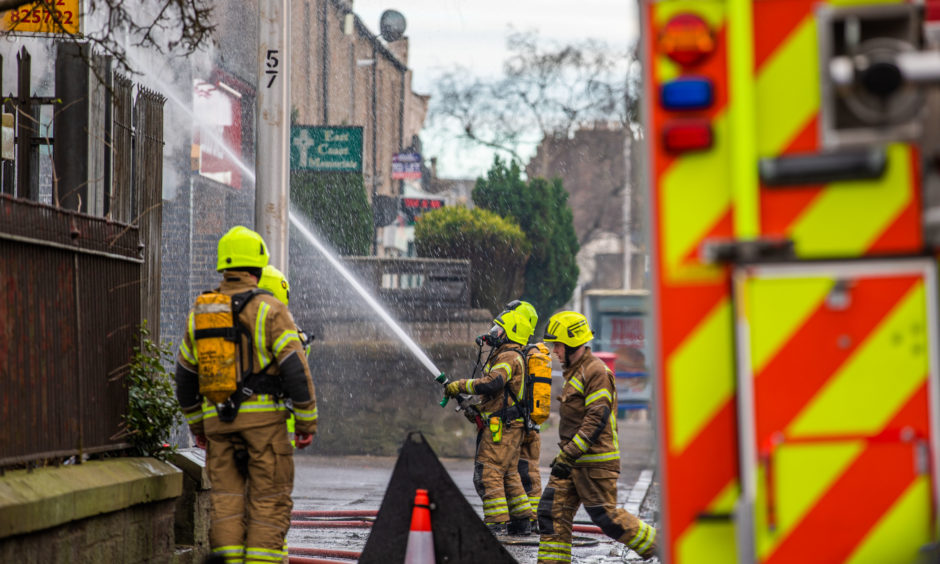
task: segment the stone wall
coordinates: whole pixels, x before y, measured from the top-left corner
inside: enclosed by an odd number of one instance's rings
[[[309,454],[350,454],[395,455],[408,431],[421,430],[439,456],[471,457],[475,449],[476,428],[461,415],[453,411],[456,406],[452,401],[445,409],[439,406],[444,387],[434,381],[434,375],[405,346],[394,343],[314,343],[310,357],[318,396],[319,430]],[[453,379],[471,377],[477,354],[477,346],[469,344],[432,344],[425,349],[436,367]]]
[[[87,563],[182,563],[194,561],[192,548],[177,548],[174,533],[174,508],[182,489],[182,473],[175,467],[150,458],[119,458],[58,467],[8,471],[0,478],[0,562]]]

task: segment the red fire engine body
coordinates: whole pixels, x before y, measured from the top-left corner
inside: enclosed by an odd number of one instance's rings
[[[940,417],[936,244],[926,203],[936,191],[936,136],[940,119],[935,99],[940,65],[933,26],[940,13],[935,3],[864,0],[640,0],[645,93],[644,107],[651,220],[655,401],[662,490],[661,544],[667,563],[903,562],[939,561],[937,524]]]

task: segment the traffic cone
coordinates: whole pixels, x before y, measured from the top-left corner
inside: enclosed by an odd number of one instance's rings
[[[430,517],[430,506],[427,489],[417,489],[416,492],[404,563],[409,564],[435,564],[434,548]]]

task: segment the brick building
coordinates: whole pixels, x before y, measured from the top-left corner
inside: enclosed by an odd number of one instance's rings
[[[592,126],[578,129],[571,138],[546,137],[526,167],[528,177],[560,178],[570,195],[569,202],[573,212],[575,230],[581,247],[577,257],[581,272],[575,298],[576,305],[580,300],[578,293],[591,289],[645,288],[646,250],[642,232],[643,198],[633,178],[634,140],[630,131],[617,124],[597,122]]]
[[[188,310],[196,294],[218,283],[214,260],[218,238],[235,224],[254,225],[255,95],[258,70],[258,5],[256,0],[231,0],[214,11],[218,43],[215,49],[189,57],[187,66],[174,62],[173,92],[167,111],[167,142],[165,152],[163,266],[161,285],[163,338],[177,343]],[[292,115],[297,124],[359,126],[363,129],[363,174],[367,195],[400,195],[402,182],[391,180],[392,155],[412,145],[424,122],[429,97],[411,92],[411,71],[407,68],[408,38],[386,44],[351,12],[351,3],[341,0],[291,0],[290,70]],[[380,244],[377,254],[387,254]]]

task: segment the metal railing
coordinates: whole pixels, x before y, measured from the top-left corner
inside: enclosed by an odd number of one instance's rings
[[[129,397],[122,377],[127,373],[143,318],[158,324],[160,249],[163,97],[140,88],[135,102],[132,82],[113,74],[106,58],[90,55],[84,47],[70,43],[61,45],[55,60],[55,98],[34,97],[30,83],[30,54],[24,49],[18,54],[18,94],[6,97],[5,111],[15,113],[15,159],[0,166],[0,270],[4,291],[0,296],[0,387],[5,390],[0,408],[0,467],[128,448],[120,432]],[[36,121],[42,106],[53,106],[51,135],[39,136],[51,129]],[[39,148],[50,145],[54,150],[43,155]],[[43,167],[52,170],[50,183]],[[42,157],[52,162],[37,166]]]

